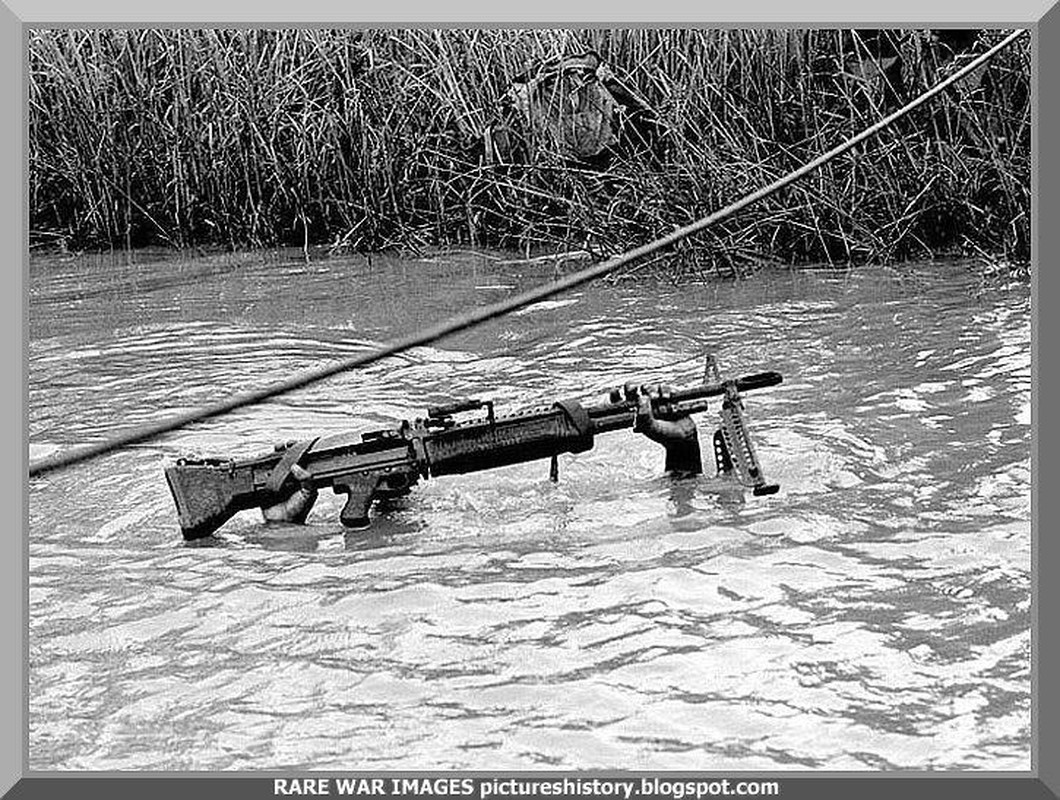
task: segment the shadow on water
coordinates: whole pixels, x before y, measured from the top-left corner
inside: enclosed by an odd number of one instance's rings
[[[30,486],[30,766],[35,769],[483,768],[828,769],[1028,769],[1030,746],[1030,298],[1027,286],[985,287],[956,264],[899,269],[766,274],[746,283],[672,285],[641,280],[593,286],[440,343],[33,482]],[[100,275],[78,260],[31,264],[28,440],[34,457],[267,383],[548,280],[552,269],[465,254],[419,261],[338,259],[310,263],[234,257],[231,262],[146,260]],[[558,485],[543,462],[427,481],[359,533],[338,524],[342,498],[324,491],[306,526],[264,525],[255,512],[243,512],[203,543],[182,542],[160,468],[185,451],[248,456],[290,438],[388,427],[435,404],[475,395],[512,411],[561,397],[596,398],[625,381],[698,382],[707,349],[733,374],[778,369],[785,383],[745,398],[766,474],[783,488],[774,497],[725,496],[704,482],[665,479],[657,446],[627,432],[600,436],[593,451],[561,459]]]

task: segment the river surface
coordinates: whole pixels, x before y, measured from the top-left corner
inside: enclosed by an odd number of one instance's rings
[[[477,769],[597,768],[723,770],[1030,769],[1031,740],[1031,301],[1027,283],[984,283],[965,267],[937,264],[889,269],[765,273],[739,283],[600,282],[437,344],[29,482],[29,767],[34,770]],[[354,355],[472,306],[496,301],[552,277],[553,267],[483,255],[302,261],[275,255],[178,259],[138,254],[130,259],[33,259],[29,294],[28,433],[33,458],[283,379],[293,372]],[[265,526],[257,512],[243,512],[201,544],[183,542],[161,469],[183,453],[254,456],[279,441],[392,426],[437,403],[481,396],[510,411],[569,396],[593,401],[625,379],[695,384],[709,349],[730,376],[778,369],[783,384],[744,396],[763,467],[779,494],[737,502],[663,475],[660,447],[629,431],[601,435],[593,451],[560,458],[560,482],[550,483],[546,461],[427,481],[359,534],[341,528],[339,497],[323,490],[307,526]],[[707,443],[715,411],[698,418]]]

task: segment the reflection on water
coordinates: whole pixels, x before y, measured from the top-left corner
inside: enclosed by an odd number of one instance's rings
[[[835,769],[1030,769],[1030,297],[1026,285],[984,289],[953,265],[911,269],[769,275],[737,285],[600,284],[368,368],[30,483],[29,766],[34,769],[476,768]],[[470,306],[498,300],[551,277],[551,268],[462,255],[448,259],[299,262],[257,257],[113,265],[43,260],[31,265],[28,426],[33,457],[272,382],[298,370],[353,354]],[[561,481],[552,485],[544,462],[427,481],[356,534],[338,524],[340,498],[324,492],[307,525],[266,527],[249,511],[200,544],[183,544],[161,472],[165,460],[187,451],[249,455],[286,439],[383,427],[442,402],[475,395],[512,409],[559,397],[593,398],[627,379],[692,383],[702,376],[702,351],[713,349],[731,374],[778,369],[784,384],[746,397],[763,464],[782,492],[741,502],[662,476],[659,448],[625,431],[601,436],[592,452],[561,458]]]

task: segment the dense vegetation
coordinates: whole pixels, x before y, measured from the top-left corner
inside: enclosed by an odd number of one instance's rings
[[[843,140],[936,82],[969,55],[947,51],[926,31],[894,32],[890,72],[874,69],[872,39],[851,31],[678,30],[42,30],[29,35],[29,149],[31,241],[77,247],[217,244],[232,247],[312,244],[360,250],[458,245],[612,253],[649,240],[758,188]],[[1029,258],[1030,164],[1030,45],[1026,36],[987,67],[913,116],[792,188],[678,248],[684,264],[737,272],[764,261],[858,263],[964,253],[1020,261]],[[514,79],[541,59],[595,50],[618,78],[651,107],[659,138],[649,147],[614,147],[601,164],[575,161],[542,142],[515,159],[498,159],[483,139]],[[1002,34],[984,31],[966,50],[977,54]]]

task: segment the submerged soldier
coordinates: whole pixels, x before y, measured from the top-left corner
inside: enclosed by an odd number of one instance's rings
[[[697,426],[690,416],[684,415],[672,420],[661,420],[653,415],[652,398],[667,400],[670,395],[670,387],[663,386],[637,391],[630,384],[626,391],[636,391],[637,399],[636,415],[633,429],[665,448],[665,471],[675,477],[687,477],[701,474],[703,470]],[[263,508],[263,516],[267,522],[304,523],[318,495],[318,490],[313,486],[311,474],[297,464],[291,466],[291,474],[298,483],[298,489],[279,503]]]

